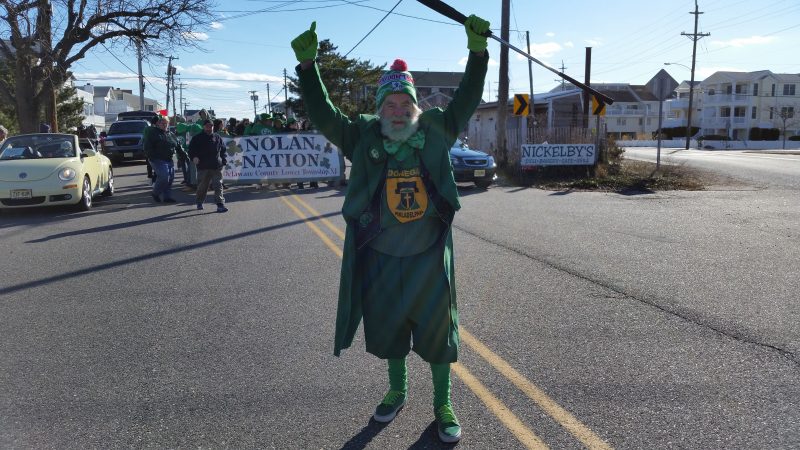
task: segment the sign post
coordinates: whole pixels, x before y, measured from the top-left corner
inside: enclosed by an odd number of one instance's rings
[[[660,166],[660,159],[662,135],[663,109],[663,102],[670,97],[672,92],[674,91],[678,84],[664,69],[661,69],[647,86],[659,101],[658,133],[657,148],[657,163],[656,170],[659,170]]]

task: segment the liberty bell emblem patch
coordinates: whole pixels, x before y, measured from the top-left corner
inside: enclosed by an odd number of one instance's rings
[[[426,189],[421,177],[421,173],[419,168],[401,170],[389,169],[387,173],[386,184],[386,196],[389,210],[400,223],[404,223],[417,220],[423,217],[428,205],[428,197]]]

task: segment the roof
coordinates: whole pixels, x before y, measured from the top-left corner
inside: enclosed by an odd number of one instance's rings
[[[410,71],[414,79],[414,83],[416,87],[451,87],[455,88],[459,86],[460,82],[464,75],[464,72],[446,72],[424,71]]]
[[[630,85],[631,89],[634,91],[635,95],[639,97],[640,101],[658,101],[658,99],[648,87],[644,85]],[[622,101],[616,99],[614,101]]]
[[[111,86],[94,86],[94,95],[97,97],[104,97],[108,96],[109,92],[113,91],[115,89]]]

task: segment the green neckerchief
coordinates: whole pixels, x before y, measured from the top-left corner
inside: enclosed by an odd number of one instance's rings
[[[423,150],[425,140],[425,133],[420,129],[405,141],[401,142],[384,139],[384,147],[387,153],[394,156],[397,161],[404,161],[409,155],[413,153],[413,149]]]

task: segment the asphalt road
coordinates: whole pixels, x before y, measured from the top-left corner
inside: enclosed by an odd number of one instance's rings
[[[794,191],[800,191],[800,151],[796,150],[691,150],[668,148],[661,148],[661,161],[667,164],[687,164],[694,167],[707,170],[742,181],[755,188],[768,187],[775,189],[786,189]],[[628,158],[646,160],[655,162],[657,158],[657,147],[626,147],[624,156]]]
[[[143,165],[116,168],[117,195],[98,201],[90,213],[55,208],[0,214],[0,448],[440,448],[432,422],[430,371],[418,357],[410,356],[410,402],[392,423],[382,426],[369,419],[387,386],[384,363],[365,353],[361,334],[340,359],[331,355],[343,225],[339,212],[344,192],[334,188],[298,191],[233,187],[226,194],[231,212],[195,211],[190,195],[179,192],[177,205],[153,204],[146,190]],[[630,195],[545,191],[498,185],[484,192],[464,185],[454,233],[462,339],[459,365],[454,366],[453,399],[464,429],[463,448],[759,448],[800,448],[800,288],[797,190],[745,183],[709,191]]]

